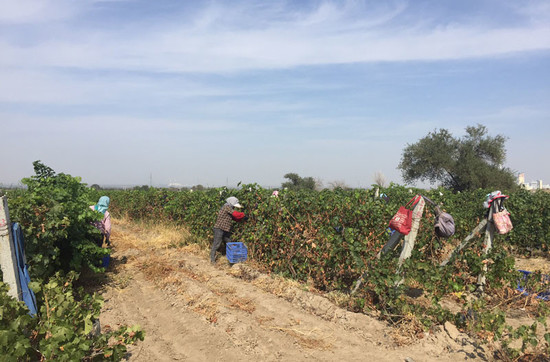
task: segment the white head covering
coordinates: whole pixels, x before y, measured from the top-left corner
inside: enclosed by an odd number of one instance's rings
[[[235,197],[234,198],[233,196],[226,199],[227,204],[231,205],[232,207],[241,208],[242,208],[242,205],[239,204],[239,200]]]

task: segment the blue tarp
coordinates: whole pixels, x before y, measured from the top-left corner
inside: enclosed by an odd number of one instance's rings
[[[16,252],[17,265],[21,294],[21,299],[27,306],[31,315],[36,315],[37,311],[36,300],[34,293],[29,287],[30,279],[26,262],[24,250],[24,240],[22,230],[18,223],[13,223],[12,226],[15,254]]]
[[[527,295],[532,294],[532,291],[525,288],[526,283],[532,273],[533,272],[522,270],[517,270],[523,274],[522,278],[518,282],[517,290],[523,293],[523,295]],[[550,290],[544,290],[536,293],[536,298],[541,299],[546,301],[550,301]],[[550,276],[543,274],[541,278],[542,285],[548,286],[550,283]]]

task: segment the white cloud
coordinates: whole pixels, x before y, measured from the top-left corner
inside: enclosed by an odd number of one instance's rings
[[[6,133],[15,132],[31,132],[46,135],[65,133],[86,133],[92,131],[104,130],[116,134],[131,134],[135,133],[148,134],[160,132],[168,135],[173,132],[177,133],[200,132],[222,132],[244,127],[244,123],[236,121],[209,119],[210,120],[146,118],[113,116],[78,116],[74,117],[64,116],[47,117],[23,115],[5,112],[0,114],[1,123]]]
[[[77,14],[80,10],[85,1],[79,2],[80,1],[60,0],[0,0],[0,24],[44,23],[54,21],[71,17]]]
[[[0,68],[0,102],[21,103],[30,103],[56,105],[63,105],[110,104],[131,99],[172,101],[176,99],[180,100],[188,98],[205,97],[239,96],[252,91],[245,88],[229,87],[203,82],[186,77],[179,77],[175,79],[167,77],[159,78],[150,75],[130,74],[104,74],[97,76],[90,75],[85,72],[66,72],[58,68],[40,69],[36,67],[25,69],[10,67]]]
[[[67,28],[63,37],[46,40],[36,45],[26,46],[6,42],[0,43],[0,64],[7,66],[40,67],[68,67],[82,69],[112,69],[157,72],[223,72],[256,69],[271,69],[313,65],[383,61],[438,60],[463,59],[492,56],[550,48],[550,22],[511,28],[487,28],[482,24],[456,24],[428,28],[421,17],[415,24],[394,24],[401,13],[407,10],[403,2],[389,8],[358,8],[365,13],[357,15],[357,7],[336,6],[334,2],[325,2],[309,13],[292,13],[282,18],[266,11],[271,10],[280,15],[281,9],[264,8],[258,15],[259,19],[251,20],[246,8],[230,8],[226,5],[211,6],[193,21],[182,23],[123,24],[118,31],[103,31],[99,28]],[[33,9],[30,5],[27,9],[29,20],[34,15]],[[64,11],[51,11],[62,15]]]

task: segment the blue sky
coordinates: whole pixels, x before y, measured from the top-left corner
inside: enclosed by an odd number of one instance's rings
[[[398,167],[403,149],[436,129],[444,128],[460,138],[468,125],[484,124],[492,135],[508,136],[506,166],[526,174],[526,181],[541,179],[550,184],[550,168],[546,160],[550,147],[550,2],[501,0],[309,1],[41,0],[0,0],[0,124],[3,156],[0,160],[0,183],[11,184],[33,174],[32,161],[41,160],[56,171],[82,177],[87,184],[145,185],[164,185],[172,182],[184,185],[235,186],[239,181],[278,187],[288,171],[320,179],[326,187],[337,181],[356,187],[370,187],[376,173],[382,173],[388,182],[403,183]]]

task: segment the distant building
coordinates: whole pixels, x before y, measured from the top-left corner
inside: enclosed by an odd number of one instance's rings
[[[538,180],[527,183],[525,181],[525,174],[523,173],[519,173],[518,176],[518,185],[523,188],[527,190],[535,190],[546,189],[550,189],[550,185],[547,185],[549,184],[544,185],[542,180]]]
[[[168,184],[168,188],[174,188],[179,189],[185,187],[183,184],[178,183],[174,182],[172,182]]]

